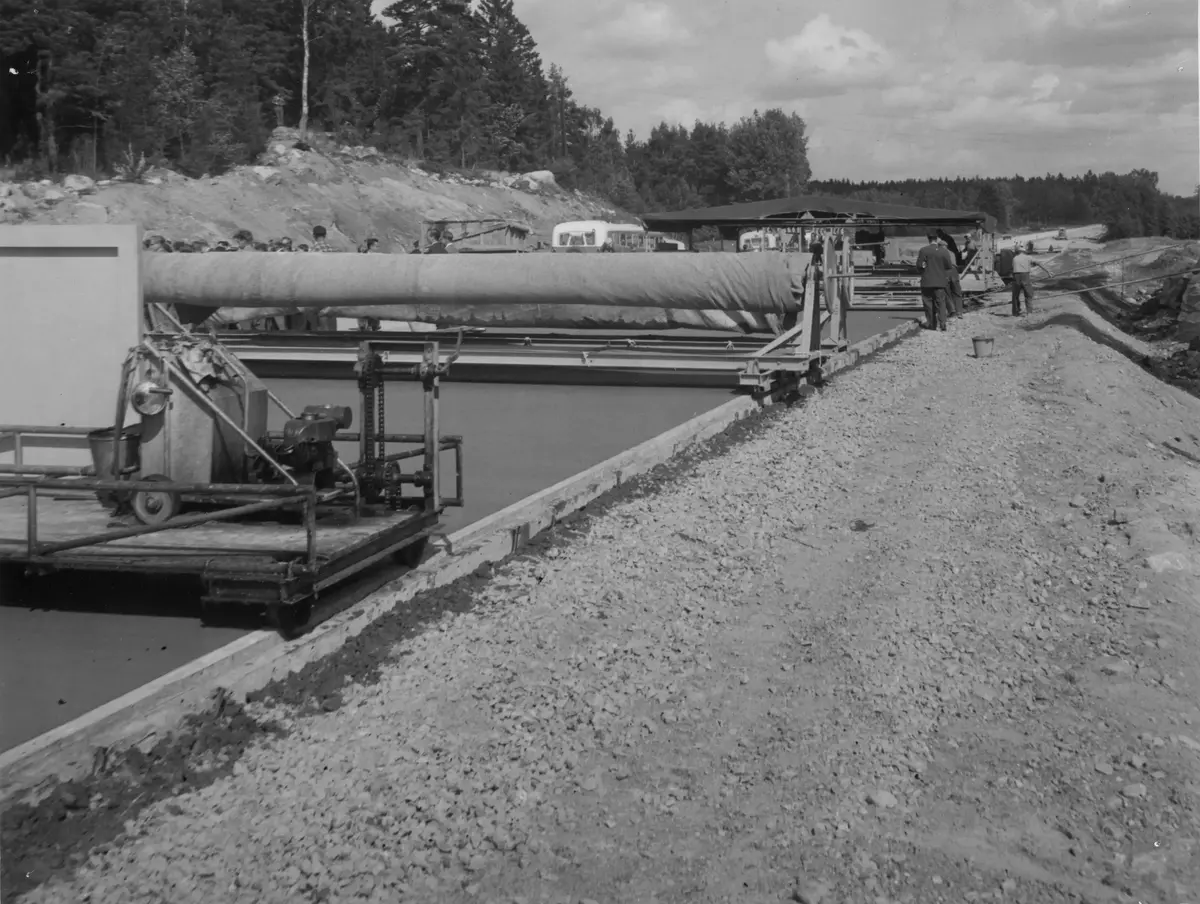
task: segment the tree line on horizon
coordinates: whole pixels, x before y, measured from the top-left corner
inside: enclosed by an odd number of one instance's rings
[[[1138,168],[1128,174],[1086,172],[1083,176],[1050,175],[1035,177],[1018,176],[993,178],[918,179],[852,182],[845,180],[812,181],[809,185],[810,193],[945,209],[979,211],[996,217],[1000,231],[1016,228],[1049,228],[1103,224],[1110,239],[1157,235],[1186,239],[1200,238],[1200,191],[1187,198],[1162,192],[1158,186],[1158,173]]]
[[[71,171],[96,175],[130,169],[141,157],[197,177],[254,162],[277,124],[310,128],[346,145],[369,145],[435,169],[528,171],[548,168],[564,187],[585,190],[635,214],[810,194],[837,194],[906,204],[987,211],[1006,226],[1032,221],[1105,222],[1115,234],[1198,234],[1195,207],[1157,191],[1157,175],[1140,170],[1126,175],[882,182],[812,181],[804,119],[778,108],[755,113],[733,124],[696,122],[691,128],[661,122],[643,139],[619,129],[600,109],[579,101],[560,66],[544,64],[532,37],[507,0],[394,0],[378,19],[366,0],[0,0],[0,160],[39,173]]]

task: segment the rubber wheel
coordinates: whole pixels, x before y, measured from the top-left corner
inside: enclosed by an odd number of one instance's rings
[[[182,503],[179,493],[164,491],[138,491],[133,494],[132,501],[133,512],[140,522],[147,525],[157,525],[166,522],[180,511]],[[170,482],[169,478],[156,474],[138,478],[143,481]]]
[[[394,553],[394,560],[399,563],[410,568],[416,568],[421,562],[428,546],[428,537],[425,537],[399,550]]]

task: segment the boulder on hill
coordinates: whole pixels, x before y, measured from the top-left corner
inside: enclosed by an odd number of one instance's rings
[[[67,191],[80,195],[95,193],[96,187],[94,180],[86,176],[78,174],[70,174],[63,179],[62,188]]]
[[[1188,277],[1170,277],[1165,283],[1151,294],[1140,306],[1138,310],[1138,317],[1144,317],[1152,316],[1162,311],[1179,311],[1188,283]]]
[[[1200,279],[1186,279],[1186,285],[1181,294],[1178,319],[1176,331],[1176,340],[1183,342],[1191,342],[1196,339],[1200,338]]]
[[[558,188],[555,177],[551,171],[547,170],[541,170],[539,171],[534,171],[523,174],[522,178],[537,185],[549,188]]]

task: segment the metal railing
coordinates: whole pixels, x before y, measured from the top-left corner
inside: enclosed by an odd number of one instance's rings
[[[0,454],[11,451],[13,455],[13,464],[0,463],[0,474],[58,475],[65,476],[83,476],[94,474],[94,469],[90,466],[37,466],[24,464],[25,440],[33,438],[86,438],[100,428],[81,427],[21,425],[0,425]],[[11,450],[5,447],[11,442]]]
[[[0,498],[25,495],[27,507],[26,532],[27,555],[30,560],[44,559],[62,552],[160,532],[225,521],[267,511],[301,507],[306,535],[305,565],[311,570],[317,565],[316,524],[317,503],[332,498],[331,494],[320,494],[312,487],[291,485],[273,486],[236,484],[181,483],[164,481],[116,480],[84,477],[76,479],[23,474],[0,474]],[[201,497],[247,497],[248,503],[215,511],[174,517],[161,523],[108,530],[57,542],[39,541],[38,496],[47,492],[64,490],[87,492],[156,492]]]

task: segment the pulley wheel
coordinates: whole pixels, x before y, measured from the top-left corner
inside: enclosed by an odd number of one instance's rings
[[[133,494],[132,507],[135,515],[140,522],[147,525],[157,525],[165,522],[176,515],[181,509],[182,501],[179,494],[171,491],[138,491]],[[138,478],[143,481],[170,482],[168,477],[156,474]]]

